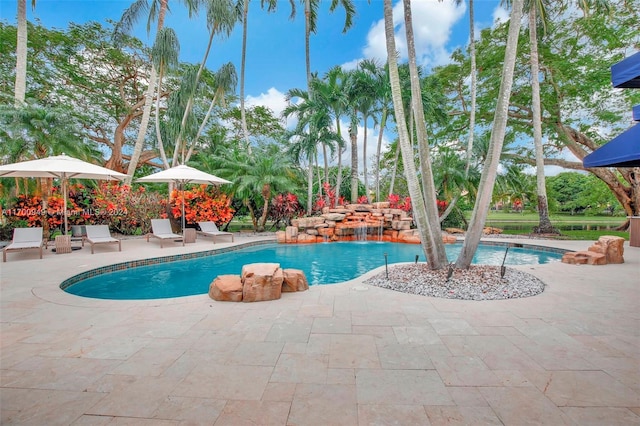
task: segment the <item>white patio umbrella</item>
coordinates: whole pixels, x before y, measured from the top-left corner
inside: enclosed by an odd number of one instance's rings
[[[0,177],[10,178],[15,177],[26,177],[57,178],[61,180],[62,191],[64,202],[64,225],[65,235],[68,231],[67,206],[67,182],[69,178],[104,180],[116,180],[120,181],[127,177],[126,175],[110,169],[96,165],[63,154],[61,155],[4,165],[0,166]]]
[[[174,183],[181,188],[182,196],[182,231],[184,234],[185,222],[184,199],[184,184],[196,184],[217,185],[231,183],[230,181],[223,179],[211,174],[207,173],[186,165],[179,165],[165,170],[137,179],[137,182],[150,183],[154,182],[159,183]]]

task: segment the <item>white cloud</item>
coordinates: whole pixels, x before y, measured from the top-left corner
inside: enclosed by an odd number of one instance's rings
[[[287,105],[286,97],[285,94],[272,87],[266,93],[262,93],[257,96],[247,96],[245,101],[247,106],[265,106],[271,109],[277,117],[280,117],[282,112]]]
[[[494,26],[499,23],[504,23],[509,21],[510,15],[510,11],[500,6],[499,6],[494,10],[493,15]]]
[[[418,62],[428,68],[449,62],[449,53],[446,46],[450,39],[452,28],[465,14],[466,6],[464,2],[457,6],[452,2],[442,2],[433,0],[412,2],[412,13],[416,53],[418,57]],[[367,36],[367,43],[363,50],[364,57],[375,58],[386,63],[386,44],[384,26],[384,19],[373,24]],[[400,54],[400,59],[406,59],[407,51],[402,2],[398,2],[393,9],[393,18],[396,37],[396,47]]]

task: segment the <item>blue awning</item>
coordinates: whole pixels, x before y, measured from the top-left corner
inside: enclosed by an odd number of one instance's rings
[[[640,88],[640,52],[638,52],[633,55],[628,57],[621,61],[611,66],[611,79],[614,88]]]
[[[640,104],[638,105],[637,105],[632,108],[632,112],[633,120],[636,121],[640,121]]]
[[[637,124],[585,157],[583,163],[584,168],[603,167],[640,167],[640,124]]]

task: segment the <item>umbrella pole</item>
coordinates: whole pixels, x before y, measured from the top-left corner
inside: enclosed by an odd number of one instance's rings
[[[63,201],[64,228],[64,235],[68,235],[68,229],[67,208],[67,198],[66,181],[66,177],[63,176],[62,179]]]
[[[184,192],[184,184],[182,184],[182,188],[181,192],[182,196],[182,228],[183,244],[184,247],[185,243],[185,236],[184,232],[185,226],[185,212],[184,199],[185,201]]]

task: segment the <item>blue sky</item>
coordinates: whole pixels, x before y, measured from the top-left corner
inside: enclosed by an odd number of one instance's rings
[[[268,105],[278,115],[285,105],[284,93],[291,88],[306,88],[303,2],[295,0],[297,12],[293,21],[289,19],[291,8],[288,0],[279,0],[276,12],[269,14],[260,8],[260,0],[253,0],[250,4],[247,62],[246,92],[248,104]],[[362,58],[376,58],[382,63],[386,61],[382,0],[354,0],[357,12],[353,27],[343,35],[344,11],[339,8],[331,14],[328,10],[330,1],[324,0],[318,19],[318,33],[311,36],[310,46],[312,70],[322,75],[331,67],[337,65],[352,67]],[[423,65],[428,69],[432,66],[447,63],[450,53],[457,48],[467,46],[469,34],[468,3],[464,2],[456,7],[454,0],[413,0],[412,8],[417,52]],[[108,20],[117,21],[131,2],[116,0],[37,0],[35,9],[31,10],[31,1],[27,0],[29,22],[39,21],[43,26],[66,29],[70,22],[81,24],[92,20],[108,26]],[[204,53],[208,37],[205,19],[201,16],[190,20],[181,2],[169,0],[171,11],[164,25],[176,29],[181,45],[180,60],[199,64]],[[207,63],[208,69],[217,70],[222,63],[233,62],[239,74],[240,67],[242,27],[239,23],[229,38],[215,40]],[[481,29],[492,25],[495,19],[508,17],[497,0],[475,0],[476,37]],[[402,1],[393,0],[396,26],[396,42],[402,58],[406,58],[402,12]],[[17,5],[15,0],[0,0],[0,19],[15,25]],[[154,34],[146,35],[146,17],[136,27],[134,34],[150,46],[153,42]],[[368,153],[374,153],[377,130],[369,131]]]

